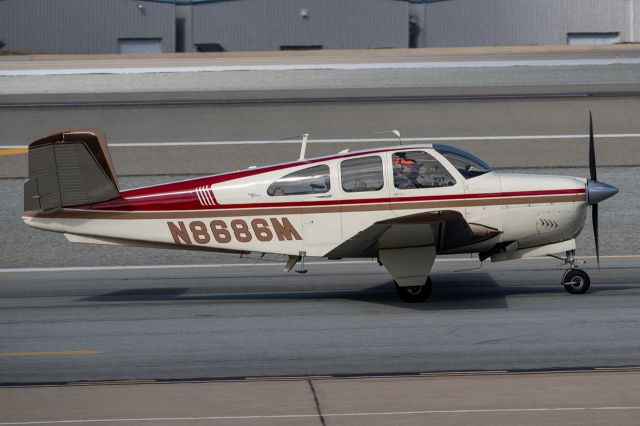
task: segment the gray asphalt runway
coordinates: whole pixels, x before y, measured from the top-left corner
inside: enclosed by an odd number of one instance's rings
[[[470,150],[498,167],[541,167],[582,166],[586,164],[587,138],[556,139],[554,135],[585,135],[588,131],[588,111],[594,111],[596,133],[601,134],[633,134],[637,136],[597,139],[599,165],[640,165],[640,121],[638,115],[640,98],[616,98],[590,98],[539,100],[359,102],[333,103],[133,107],[57,108],[0,110],[0,126],[3,130],[0,141],[3,145],[22,146],[55,130],[66,127],[90,127],[104,129],[110,143],[135,143],[132,147],[111,147],[117,171],[122,175],[175,174],[208,174],[256,165],[270,164],[298,159],[299,142],[268,144],[241,143],[210,146],[171,146],[170,142],[215,141],[275,141],[310,132],[309,157],[337,152],[346,148],[358,149],[396,144],[393,139],[378,143],[366,142],[315,143],[317,139],[372,138],[389,138],[389,134],[376,134],[377,131],[400,129],[404,138],[454,137],[447,142]],[[0,156],[0,177],[26,177],[26,156]],[[158,146],[151,147],[135,146],[139,142],[158,142]],[[478,137],[482,139],[470,141],[457,141],[455,137]],[[507,140],[495,140],[492,136],[515,137]],[[538,139],[527,139],[541,135],[551,137]]]
[[[434,271],[434,298],[426,304],[405,304],[397,300],[386,272],[374,263],[325,263],[309,265],[309,274],[281,273],[281,265],[237,266],[202,268],[0,273],[0,382],[57,382],[116,379],[171,379],[261,376],[409,373],[445,370],[491,370],[569,367],[604,367],[640,365],[640,283],[637,278],[638,259],[605,259],[601,271],[590,268],[593,292],[583,296],[569,296],[559,284],[563,270],[551,259],[488,265],[478,271],[476,261],[438,262]]]
[[[239,144],[208,146],[170,146],[174,142],[208,142],[277,141],[310,132],[309,156],[328,154],[347,148],[368,147],[396,143],[392,139],[382,143],[346,143],[339,139],[370,139],[390,136],[374,132],[399,129],[405,138],[456,137],[480,137],[473,141],[450,141],[464,148],[470,149],[499,167],[583,166],[584,139],[529,139],[525,136],[585,135],[588,110],[594,112],[597,133],[636,136],[600,139],[600,165],[640,165],[638,103],[640,64],[483,67],[479,60],[561,59],[570,61],[585,58],[637,58],[638,50],[633,47],[608,48],[538,49],[496,49],[388,52],[346,52],[292,55],[184,57],[182,65],[210,63],[277,65],[283,63],[324,63],[347,62],[364,63],[445,60],[452,64],[471,63],[473,68],[406,69],[314,69],[134,74],[0,77],[0,122],[2,146],[22,146],[57,129],[68,127],[96,127],[105,131],[111,144],[134,143],[133,147],[111,148],[120,174],[133,175],[213,173],[234,168],[285,161],[297,157],[298,144]],[[75,59],[0,63],[0,68],[23,67],[167,66],[179,58],[109,58],[79,62]],[[0,157],[0,177],[23,177],[26,173],[25,156]],[[134,146],[140,142],[161,144],[153,148]],[[514,136],[514,140],[495,140],[492,136]],[[334,143],[314,143],[320,139],[334,139]]]

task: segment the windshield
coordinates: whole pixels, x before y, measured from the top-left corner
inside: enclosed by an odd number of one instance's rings
[[[491,166],[479,158],[461,149],[452,146],[437,144],[433,146],[435,150],[446,158],[460,173],[464,178],[468,179],[473,178],[492,171]]]

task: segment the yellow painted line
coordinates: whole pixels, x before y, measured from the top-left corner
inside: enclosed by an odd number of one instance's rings
[[[0,150],[0,156],[12,155],[19,154],[24,154],[28,152],[28,148],[15,148],[13,149],[6,149]]]
[[[81,351],[69,351],[47,352],[0,352],[0,357],[26,357],[30,356],[34,357],[41,356],[54,356],[93,355],[99,355],[104,353],[104,351],[98,350],[83,350]]]

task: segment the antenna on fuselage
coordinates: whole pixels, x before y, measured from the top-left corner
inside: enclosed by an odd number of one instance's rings
[[[375,134],[391,133],[393,134],[398,138],[399,144],[400,145],[402,145],[402,141],[400,131],[395,129],[391,130],[375,132],[373,133]]]
[[[304,161],[306,160],[305,157],[307,142],[309,134],[307,133],[306,133],[302,135],[302,144],[301,149],[300,156],[298,161]]]

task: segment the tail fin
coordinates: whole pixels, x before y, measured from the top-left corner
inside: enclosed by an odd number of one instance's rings
[[[24,211],[46,211],[105,201],[119,197],[119,187],[104,133],[98,130],[65,130],[45,137],[30,144],[28,152],[28,179],[24,185]]]

